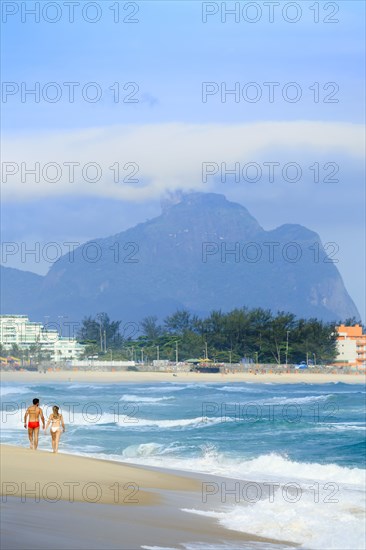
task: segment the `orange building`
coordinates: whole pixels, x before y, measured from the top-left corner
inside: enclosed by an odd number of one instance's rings
[[[338,336],[337,337],[337,349],[338,353],[336,360],[337,365],[344,366],[352,366],[358,368],[366,368],[366,334],[363,334],[361,326],[357,324],[354,326],[345,326],[343,324],[337,327]]]

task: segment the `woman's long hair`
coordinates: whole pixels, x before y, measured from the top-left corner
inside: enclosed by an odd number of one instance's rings
[[[59,418],[60,414],[59,416],[59,407],[57,406],[53,406],[53,415],[55,418]]]

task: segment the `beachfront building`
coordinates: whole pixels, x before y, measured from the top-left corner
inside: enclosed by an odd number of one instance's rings
[[[33,350],[38,352],[53,361],[59,362],[68,359],[77,359],[83,354],[84,346],[80,344],[73,338],[67,338],[60,336],[58,330],[48,328],[38,322],[33,322],[25,315],[0,315],[0,342],[4,350],[11,351],[15,346],[22,352]]]
[[[359,368],[366,368],[366,334],[363,334],[362,328],[363,327],[357,324],[354,326],[345,326],[343,324],[337,327],[337,351],[336,364],[340,366],[349,366]]]
[[[83,355],[85,346],[79,343],[73,338],[60,337],[54,344],[53,353],[53,360],[57,362],[61,361],[70,360],[77,360]]]

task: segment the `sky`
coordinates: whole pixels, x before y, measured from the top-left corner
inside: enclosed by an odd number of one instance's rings
[[[287,223],[299,223],[318,233],[324,245],[336,246],[337,266],[348,290],[365,320],[364,107],[365,82],[364,35],[365,4],[361,1],[315,2],[205,2],[193,1],[89,2],[81,0],[77,2],[2,2],[2,227],[3,239],[1,264],[43,274],[50,268],[52,258],[42,252],[53,242],[65,253],[65,243],[112,235],[160,214],[162,200],[174,190],[216,192],[244,205],[266,230]]]

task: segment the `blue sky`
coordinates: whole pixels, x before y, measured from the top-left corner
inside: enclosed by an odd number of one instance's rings
[[[82,20],[81,9],[89,2],[81,2],[75,10],[75,21],[70,23],[64,2],[58,2],[61,21],[34,23],[30,15],[21,23],[20,2],[2,2],[20,7],[18,14],[3,16],[3,80],[10,86],[31,88],[38,81],[41,88],[54,81],[62,92],[60,101],[51,104],[41,97],[39,104],[29,95],[23,103],[19,92],[2,100],[3,161],[33,163],[98,162],[103,170],[102,180],[95,185],[84,181],[66,182],[63,171],[61,181],[36,183],[28,175],[23,183],[18,174],[3,180],[3,240],[28,243],[71,240],[83,242],[91,238],[109,235],[159,214],[161,197],[175,188],[217,191],[245,205],[267,230],[284,223],[300,223],[318,232],[323,242],[335,242],[339,244],[338,267],[359,310],[364,316],[364,166],[362,132],[364,121],[364,2],[318,2],[320,23],[314,23],[313,2],[297,2],[302,15],[296,24],[285,21],[282,13],[289,1],[276,6],[274,22],[268,23],[268,12],[263,2],[254,2],[263,15],[256,24],[245,21],[241,12],[238,24],[231,15],[223,24],[220,11],[202,23],[202,2],[138,2],[137,23],[114,23],[110,7],[116,3],[107,1],[97,3],[102,18],[94,24]],[[279,177],[271,184],[264,180],[257,183],[228,181],[223,184],[217,176],[203,185],[199,168],[204,161],[236,163],[295,162],[303,168],[303,176],[298,183],[289,183]],[[139,167],[139,184],[111,184],[111,172],[107,167],[114,163],[136,162]],[[339,164],[338,183],[314,182],[310,168],[314,162]],[[79,92],[89,82],[95,82],[103,94],[99,102],[89,104]],[[45,273],[48,263],[23,262],[17,254],[4,264]],[[282,92],[292,81],[303,94],[297,103],[283,100]],[[112,87],[117,82],[122,96],[137,89],[134,103],[115,102]],[[216,83],[219,91],[202,102],[202,82]],[[236,82],[241,94],[237,103],[229,94],[222,103],[220,91],[234,88]],[[70,103],[64,82],[77,82],[75,103]],[[263,97],[255,103],[246,100],[245,90],[252,93],[259,88]],[[274,102],[268,102],[266,82],[276,82]],[[119,2],[121,16],[125,17],[132,9],[127,2]],[[314,83],[319,83],[320,102],[314,102]],[[324,103],[323,99],[332,92],[338,103]],[[326,17],[340,20],[336,23],[324,23]],[[240,10],[246,9],[247,2],[239,2]],[[211,6],[220,8],[221,2],[210,2]],[[125,83],[137,83],[124,90]],[[257,87],[245,88],[251,81]],[[26,2],[31,9],[36,2]]]

